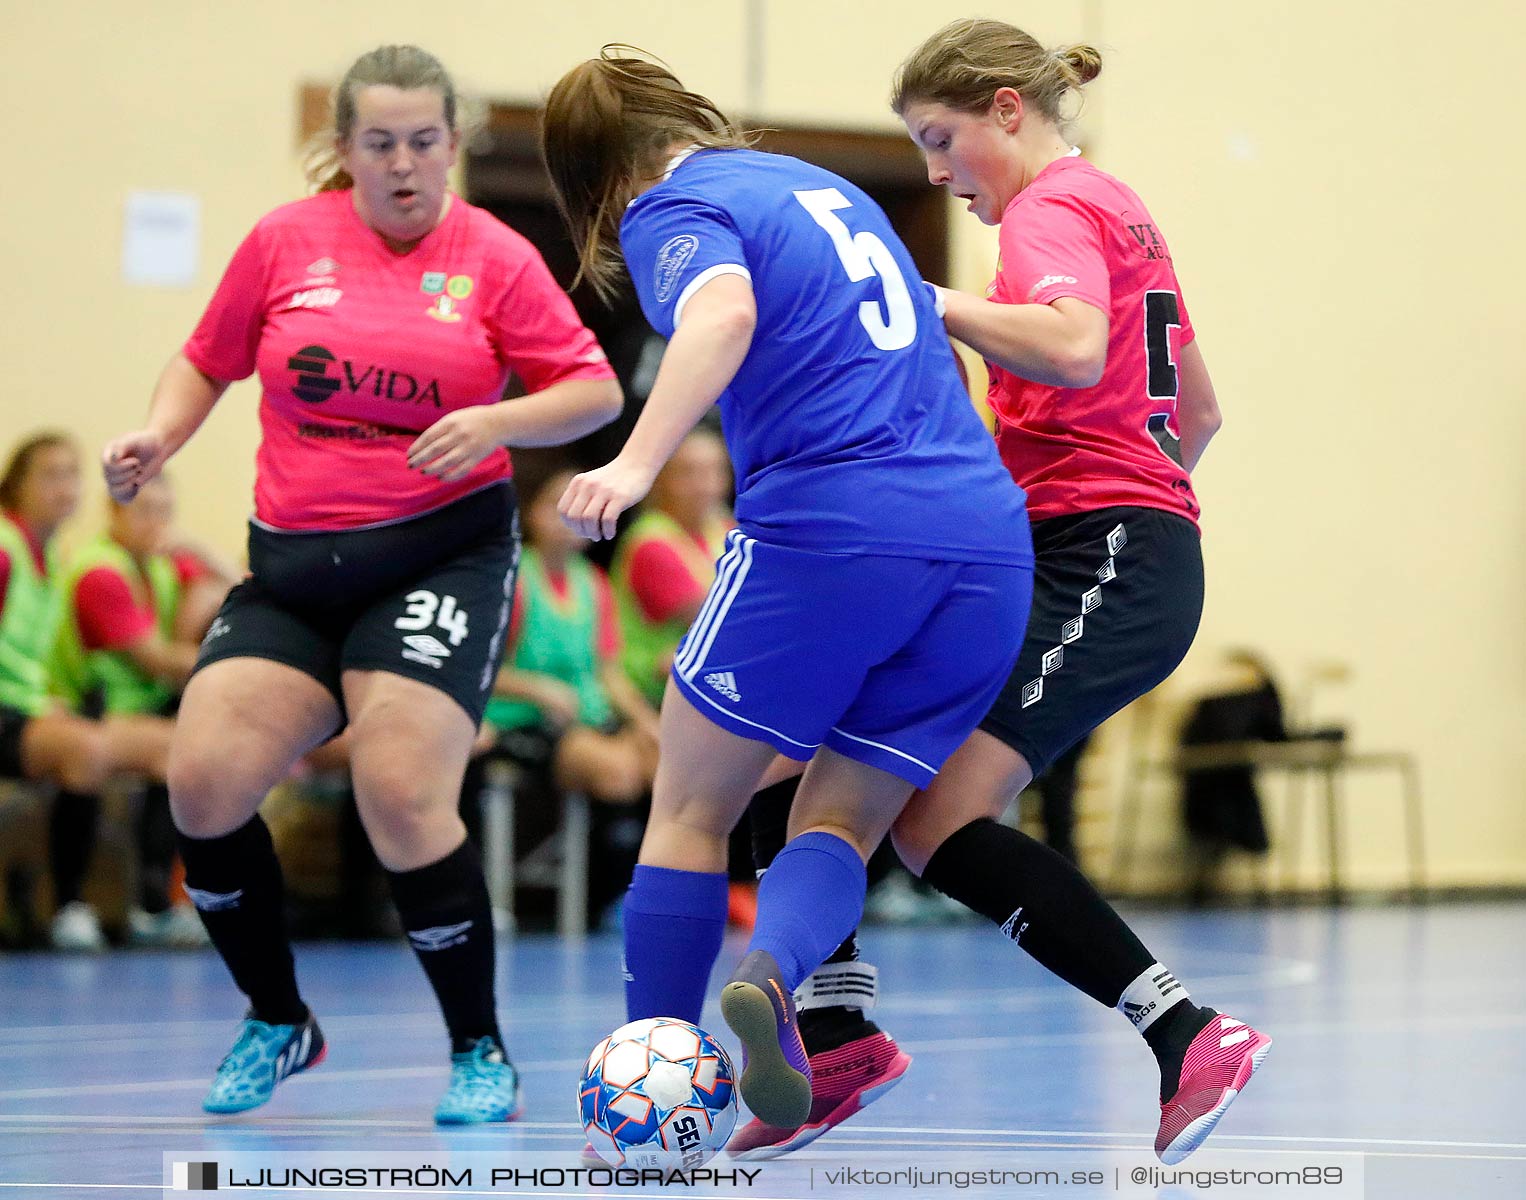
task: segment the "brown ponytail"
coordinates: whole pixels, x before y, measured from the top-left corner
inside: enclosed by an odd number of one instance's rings
[[[926,40],[900,66],[893,82],[891,108],[900,116],[911,103],[932,100],[957,111],[982,112],[989,108],[997,90],[1006,86],[1018,92],[1029,105],[1053,123],[1062,123],[1060,105],[1066,93],[1095,80],[1102,68],[1101,52],[1089,45],[1077,44],[1049,51],[1023,30],[996,20],[964,19],[945,26]]]
[[[542,112],[542,152],[557,201],[578,254],[579,268],[575,284],[586,279],[606,300],[612,295],[622,272],[618,227],[638,181],[659,171],[662,157],[674,145],[693,145],[705,148],[746,148],[753,141],[705,96],[687,90],[667,68],[633,47],[613,43],[602,48],[599,58],[587,60],[567,72],[551,90]]]

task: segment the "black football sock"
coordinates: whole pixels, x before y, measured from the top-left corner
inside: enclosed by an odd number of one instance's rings
[[[1072,862],[1034,839],[987,817],[963,826],[936,850],[923,873],[925,881],[994,922],[1045,968],[1101,1003],[1118,1009],[1141,1032],[1161,1066],[1163,1101],[1175,1090],[1185,1049],[1213,1012],[1192,1004],[1185,989],[1151,953]]]
[[[100,801],[98,795],[59,790],[56,794],[49,816],[49,852],[56,907],[60,908],[80,899],[90,859],[96,843],[99,820]]]
[[[502,1049],[503,1043],[496,1016],[495,991],[495,948],[490,899],[478,852],[468,840],[436,863],[408,871],[387,873],[404,930],[434,990],[446,1022],[454,1054],[469,1050],[485,1035]]]
[[[1128,985],[1156,961],[1126,924],[1073,864],[1040,842],[995,820],[983,818],[969,823],[945,840],[932,855],[921,877],[933,887],[991,920],[1049,971],[1108,1007],[1116,1006]]]
[[[867,1018],[862,1007],[834,1003],[820,996],[813,996],[798,1013],[799,1029],[808,1054],[816,1054],[835,1049],[850,1041],[880,1032],[879,1027]],[[797,776],[758,791],[751,799],[748,814],[751,826],[754,866],[760,877],[786,844],[789,813],[801,779]],[[833,952],[823,965],[856,963],[860,955],[856,929]],[[867,994],[860,990],[859,998],[872,1004],[874,998],[872,968],[856,973],[869,979]],[[856,979],[847,980],[846,987],[852,991],[865,986]],[[802,992],[812,992],[815,975],[802,988]]]
[[[139,904],[149,914],[161,914],[170,907],[170,890],[176,846],[175,832],[169,806],[168,791],[163,784],[152,783],[145,790],[137,823],[137,835],[139,858]]]
[[[246,825],[226,835],[208,839],[191,838],[182,833],[176,836],[186,871],[186,888],[212,941],[239,988],[250,1000],[250,1016],[271,1024],[300,1024],[309,1014],[299,994],[284,916],[282,873],[267,826],[257,813]]]

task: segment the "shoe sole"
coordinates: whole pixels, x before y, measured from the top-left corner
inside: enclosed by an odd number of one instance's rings
[[[739,1091],[754,1115],[768,1125],[786,1129],[796,1129],[808,1118],[811,1104],[810,1079],[789,1064],[779,1044],[779,1033],[773,1002],[757,984],[739,981],[727,984],[720,996],[722,1016],[745,1047],[747,1064],[739,1079]]]
[[[890,1072],[875,1083],[852,1093],[820,1121],[802,1126],[785,1140],[738,1151],[727,1151],[729,1157],[738,1161],[765,1161],[784,1156],[810,1144],[880,1098],[900,1083],[913,1058],[901,1052],[892,1062]]]
[[[1192,1121],[1164,1148],[1158,1151],[1158,1158],[1167,1165],[1177,1165],[1201,1146],[1265,1059],[1271,1046],[1271,1039],[1267,1038],[1241,1065],[1237,1071],[1230,1086],[1225,1089],[1219,1102],[1208,1112]]]
[[[203,1111],[215,1115],[227,1115],[250,1111],[267,1103],[273,1097],[274,1085],[271,1094],[260,1100],[251,1103],[238,1105],[218,1104],[204,1102],[202,1106]],[[288,1073],[279,1083],[294,1077],[321,1064],[326,1058],[329,1046],[325,1043],[316,1056],[302,1066]]]

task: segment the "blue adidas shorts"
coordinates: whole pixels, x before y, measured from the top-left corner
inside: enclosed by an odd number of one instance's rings
[[[716,724],[742,737],[764,741],[795,760],[808,760],[821,745],[923,787],[985,716],[1015,663],[1028,617],[1033,577],[1030,567],[933,561],[899,557],[824,554],[764,543],[733,530],[703,607],[676,654],[671,675],[687,699]]]

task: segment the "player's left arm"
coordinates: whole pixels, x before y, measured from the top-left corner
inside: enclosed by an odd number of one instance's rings
[[[944,306],[945,327],[952,336],[973,348],[987,360],[1024,379],[1051,386],[1074,389],[1092,387],[1100,380],[1106,361],[1110,323],[1107,313],[1078,298],[1065,296],[1046,304],[1006,304],[947,289],[939,289]]]
[[[1183,466],[1190,472],[1195,468],[1209,442],[1222,426],[1222,416],[1210,376],[1195,338],[1180,349],[1178,357],[1178,402],[1176,415]]]
[[[683,439],[731,382],[750,350],[757,320],[756,302],[749,278],[727,272],[710,279],[688,298],[640,417],[620,454],[606,466],[573,477],[558,506],[565,522],[581,536],[595,540],[614,538],[618,516],[646,495],[656,475]]]
[[[408,451],[408,466],[451,483],[467,476],[481,461],[500,447],[549,447],[574,441],[613,421],[623,409],[623,394],[605,355],[538,254],[528,249],[502,298],[488,318],[489,330],[501,360],[519,375],[529,392],[523,397],[459,409],[444,415],[421,434]]]

